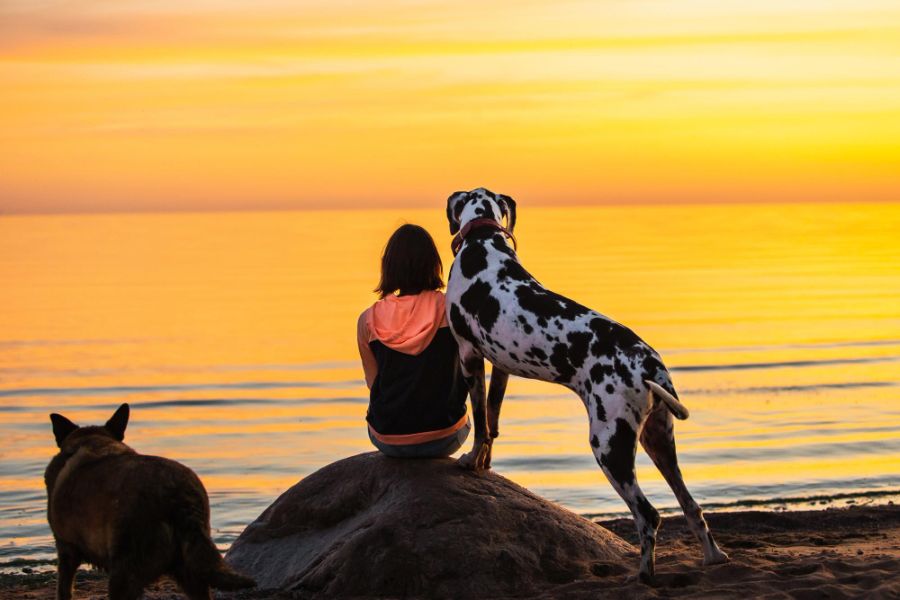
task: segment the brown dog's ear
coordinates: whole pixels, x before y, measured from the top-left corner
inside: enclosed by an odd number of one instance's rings
[[[458,191],[449,196],[447,202],[447,215],[451,235],[455,235],[459,231],[460,227],[458,219],[455,213],[455,208],[457,201],[466,196],[468,192]]]
[[[54,413],[50,415],[53,431],[58,447],[61,447],[66,437],[79,428],[79,426],[60,414]]]
[[[508,224],[507,228],[511,233],[514,229],[516,220],[516,203],[511,197],[503,194],[499,194],[498,198],[501,203],[501,208],[503,208],[508,220]]]
[[[123,441],[126,427],[128,422],[130,411],[128,403],[123,403],[115,412],[111,418],[106,422],[105,427],[118,441]]]

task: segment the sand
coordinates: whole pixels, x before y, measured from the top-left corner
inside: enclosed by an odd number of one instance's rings
[[[653,587],[628,580],[633,564],[623,565],[620,573],[596,573],[596,577],[548,588],[538,597],[584,599],[602,597],[631,598],[900,598],[900,506],[889,505],[796,512],[774,512],[752,511],[708,514],[708,520],[721,545],[732,556],[729,564],[704,569],[700,563],[700,553],[682,518],[666,518],[661,526],[658,551],[657,581]],[[50,600],[54,597],[54,575],[21,574],[0,577],[0,599]],[[105,598],[106,582],[101,574],[81,572],[77,583],[75,598]],[[172,583],[164,581],[147,590],[146,599],[155,600],[182,598]],[[600,523],[630,541],[635,541],[631,519],[617,519]],[[241,594],[219,594],[221,598],[247,599],[304,597],[285,594],[273,595],[250,592]]]

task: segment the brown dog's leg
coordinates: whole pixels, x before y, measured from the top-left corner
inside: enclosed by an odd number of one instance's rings
[[[80,558],[75,550],[61,544],[57,542],[58,556],[57,591],[56,596],[57,600],[69,600],[72,598],[75,574],[81,562]]]
[[[492,439],[488,430],[487,413],[487,404],[485,396],[485,383],[484,360],[480,358],[466,361],[463,366],[463,372],[470,391],[475,431],[474,444],[471,451],[461,456],[458,461],[460,465],[465,468],[478,471],[489,467],[490,461],[490,448]]]
[[[210,587],[206,583],[194,578],[186,578],[184,579],[177,579],[177,582],[187,597],[191,600],[210,600],[212,597],[212,593]]]
[[[109,600],[137,600],[142,596],[143,590],[150,582],[145,581],[143,577],[139,577],[125,569],[120,568],[111,570],[108,590]]]

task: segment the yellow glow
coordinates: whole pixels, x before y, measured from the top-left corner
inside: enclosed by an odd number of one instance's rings
[[[7,0],[0,7],[0,208],[4,212],[276,207],[435,206],[452,190],[485,184],[536,204],[576,204],[606,202],[896,200],[900,195],[900,61],[900,6],[884,1],[715,3],[705,0],[653,3],[517,2],[503,0],[474,4],[442,2],[235,2],[230,0],[137,2]]]

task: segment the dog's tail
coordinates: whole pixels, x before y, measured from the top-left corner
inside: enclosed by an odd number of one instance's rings
[[[677,418],[681,420],[686,420],[689,416],[689,411],[674,395],[667,391],[655,382],[646,379],[645,382],[650,388],[651,400],[655,397],[663,402],[667,409]]]
[[[242,575],[234,571],[224,560],[207,533],[194,528],[183,533],[182,544],[183,555],[187,573],[189,577],[201,580],[211,587],[222,590],[235,590],[255,587],[256,583],[253,579]]]

